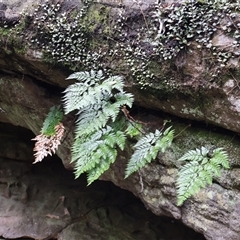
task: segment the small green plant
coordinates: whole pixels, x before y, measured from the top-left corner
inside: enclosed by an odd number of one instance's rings
[[[88,176],[87,175],[88,185],[100,177],[105,171],[109,169],[110,165],[116,160],[117,154],[117,150],[118,148],[122,150],[124,149],[126,137],[123,131],[117,129],[113,127],[107,126],[88,135],[83,135],[82,137],[76,138],[72,148],[72,162],[75,162],[75,177],[78,178],[83,172],[87,172]]]
[[[76,178],[86,171],[88,184],[99,178],[110,166],[115,161],[118,154],[118,150],[124,150],[127,137],[136,138],[143,134],[141,124],[136,122],[129,114],[127,107],[131,108],[133,103],[133,94],[127,93],[123,90],[124,84],[123,79],[119,76],[105,77],[102,71],[91,71],[89,72],[77,72],[69,76],[67,80],[75,79],[77,82],[69,86],[64,92],[64,112],[67,114],[73,111],[77,111],[77,118],[76,123],[75,138],[72,149],[72,163],[75,163],[75,174]],[[151,133],[141,138],[134,147],[135,151],[128,165],[126,172],[126,177],[156,158],[159,151],[164,152],[172,143],[174,131],[170,127],[163,132],[156,130],[156,133]],[[124,114],[120,115],[121,110]]]
[[[79,137],[81,135],[88,134],[103,127],[107,124],[110,119],[113,123],[115,121],[119,113],[121,106],[127,105],[125,106],[131,107],[133,102],[133,95],[122,90],[124,85],[123,80],[120,76],[115,76],[105,79],[102,71],[96,72],[93,71],[89,72],[78,72],[71,75],[66,79],[75,79],[78,81],[76,83],[71,85],[65,90],[64,103],[65,115],[74,110],[78,110],[78,115],[79,117],[77,121],[76,137]]]
[[[210,150],[202,146],[201,149],[191,150],[182,156],[178,161],[185,161],[186,163],[179,172],[177,181],[176,186],[177,184],[177,193],[178,203],[177,201],[178,206],[182,205],[185,200],[196,193],[202,188],[204,188],[208,184],[212,184],[213,177],[220,177],[222,168],[227,169],[229,168],[228,156],[226,152],[221,148],[217,148],[211,152]]]
[[[75,177],[78,178],[82,173],[87,172],[87,177],[88,185],[100,177],[115,161],[119,152],[124,150],[127,139],[130,138],[137,142],[133,147],[133,153],[127,165],[125,172],[125,179],[133,173],[137,171],[148,163],[156,159],[159,152],[164,153],[172,144],[174,137],[174,131],[171,126],[164,129],[166,121],[161,130],[156,130],[147,134],[142,129],[142,124],[137,122],[129,113],[127,107],[131,108],[133,103],[133,95],[123,90],[124,84],[123,79],[119,76],[105,76],[102,71],[92,71],[88,72],[77,72],[69,76],[66,80],[77,80],[74,84],[69,85],[64,92],[63,103],[65,115],[75,110],[77,115],[75,137],[72,147],[72,158],[71,162],[75,164]],[[212,184],[213,177],[220,176],[222,167],[228,170],[229,166],[227,153],[221,148],[217,148],[211,152],[208,148],[202,147],[200,149],[190,150],[178,160],[187,162],[179,171],[177,182],[177,206],[182,205],[185,200],[203,188],[208,184]],[[58,106],[52,107],[43,124],[40,135],[36,136],[33,140],[37,141],[34,149],[35,163],[42,161],[43,158],[54,153],[59,145],[64,134],[64,128],[61,122],[63,115],[62,107]]]
[[[159,151],[164,152],[165,152],[167,148],[171,146],[174,136],[174,129],[173,131],[170,127],[163,131],[156,130],[155,133],[150,132],[150,133],[142,137],[133,147],[135,150],[127,166],[125,174],[125,178],[126,178],[134,172],[146,165],[148,163],[149,163],[156,158]]]
[[[142,130],[142,124],[137,122],[129,113],[127,107],[131,108],[133,103],[133,95],[123,90],[124,84],[123,79],[119,76],[105,76],[102,71],[92,71],[88,72],[77,72],[69,76],[66,80],[77,80],[74,84],[69,85],[64,92],[63,103],[65,115],[75,110],[77,115],[75,137],[72,149],[72,161],[75,165],[75,177],[78,178],[82,173],[87,172],[87,177],[88,185],[100,177],[110,166],[116,160],[119,151],[124,151],[127,138],[135,139],[136,143],[133,147],[133,153],[127,165],[125,173],[125,179],[147,164],[156,159],[159,152],[164,153],[172,144],[174,137],[174,131],[171,126],[164,129],[166,121],[161,130],[156,130],[147,134]],[[182,205],[185,200],[207,185],[212,183],[212,179],[216,176],[220,176],[221,168],[229,169],[228,157],[226,152],[221,147],[211,151],[204,147],[200,149],[190,150],[178,160],[188,162],[180,169],[177,181],[177,190],[178,206]],[[42,161],[43,158],[54,153],[59,145],[64,134],[64,128],[61,122],[63,116],[63,112],[60,106],[52,107],[43,124],[40,135],[36,136],[33,140],[37,141],[34,149],[35,163]]]
[[[78,72],[71,75],[66,79],[75,79],[77,82],[69,86],[64,92],[64,107],[65,115],[77,109],[78,118],[76,122],[75,140],[72,149],[72,160],[75,164],[75,176],[78,177],[86,171],[88,175],[87,179],[89,184],[98,179],[101,174],[107,170],[116,159],[118,153],[118,149],[123,151],[124,149],[127,136],[134,138],[144,135],[141,131],[142,126],[138,123],[130,116],[126,107],[132,108],[133,98],[132,94],[127,93],[123,90],[124,84],[123,80],[120,76],[105,77],[102,71]],[[125,178],[156,158],[159,151],[163,152],[171,145],[174,135],[174,131],[169,127],[164,132],[157,130],[153,133],[141,137],[134,147],[135,151],[132,156],[128,164]],[[119,116],[121,110],[126,118]]]
[[[102,71],[92,71],[90,72],[78,72],[71,75],[66,79],[75,79],[78,81],[71,85],[65,90],[64,103],[64,107],[65,115],[77,109],[77,114],[78,118],[76,122],[75,140],[72,149],[72,160],[75,164],[75,175],[77,179],[83,172],[87,172],[88,176],[88,184],[99,178],[99,176],[109,168],[111,163],[115,162],[117,155],[117,148],[123,151],[125,143],[126,137],[123,125],[120,129],[117,123],[121,122],[119,115],[122,106],[126,106],[131,107],[133,102],[133,97],[131,93],[126,93],[123,89],[124,84],[123,79],[119,76],[105,77]]]

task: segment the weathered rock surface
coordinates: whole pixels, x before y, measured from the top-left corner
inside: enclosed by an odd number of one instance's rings
[[[124,180],[124,171],[128,157],[128,153],[120,157],[116,163],[101,178],[132,192],[141,199],[145,206],[157,215],[165,215],[176,219],[180,219],[183,223],[201,233],[208,239],[217,240],[225,239],[234,240],[240,239],[239,220],[240,216],[238,210],[240,198],[239,185],[239,140],[237,134],[221,131],[221,133],[214,132],[212,128],[205,128],[204,124],[199,128],[194,125],[181,132],[188,124],[179,124],[177,119],[173,124],[179,134],[171,149],[159,157],[157,161],[149,165],[128,179]],[[208,76],[216,70],[216,62],[209,64],[209,49],[203,48],[199,49],[197,44],[193,41],[188,47],[188,51],[182,52],[171,62],[162,62],[158,59],[154,59],[148,63],[157,77],[152,82],[148,79],[143,83],[132,75],[133,70],[122,62],[130,60],[125,56],[116,57],[108,52],[100,59],[97,54],[91,55],[101,67],[111,69],[112,73],[124,75],[126,79],[126,88],[134,94],[136,104],[145,108],[159,110],[184,118],[213,124],[240,134],[240,123],[239,119],[240,111],[239,88],[239,46],[232,48],[233,40],[232,36],[225,36],[220,28],[212,37],[212,43],[215,47],[226,49],[234,55],[228,60],[228,66],[222,69],[216,79]],[[30,40],[19,39],[9,30],[19,18],[21,12],[25,9],[26,14],[33,14],[35,7],[40,1],[27,1],[23,2],[3,0],[0,6],[2,25],[7,24],[8,28],[2,28],[0,59],[0,121],[30,129],[34,134],[38,134],[45,116],[51,106],[60,103],[61,92],[69,84],[64,80],[71,71],[67,68],[47,62],[40,46],[31,45]],[[104,46],[101,50],[103,54],[105,48],[114,49],[116,45],[107,44],[111,38],[122,43],[121,50],[125,49],[138,38],[137,30],[141,34],[145,31],[144,37],[137,43],[147,55],[152,53],[152,46],[147,44],[146,20],[152,15],[148,12],[153,8],[154,1],[145,1],[143,5],[126,1],[120,2],[110,1],[98,1],[91,10],[96,17],[88,19],[89,28],[88,37],[93,41],[88,45],[98,53],[98,46]],[[175,185],[178,165],[175,161],[188,150],[205,145],[211,147],[223,147],[227,150],[232,168],[224,173],[212,186],[202,190],[187,201],[181,208],[176,206],[176,192]],[[66,168],[71,169],[70,161],[70,148],[73,136],[70,131],[57,153]],[[123,14],[127,22],[123,29],[123,34],[115,37],[113,33],[114,20],[118,15],[122,5],[127,9]],[[60,220],[59,226],[73,233],[75,228],[84,228],[81,223],[75,223],[69,227]],[[64,1],[64,9],[71,9],[78,6],[77,2]],[[68,131],[72,129],[73,117],[69,116],[64,123]],[[36,29],[31,26],[24,37],[33,35]],[[107,15],[107,19],[97,15],[100,9]],[[153,122],[163,122],[155,114]],[[239,16],[234,17],[234,24],[239,24]],[[64,240],[64,231],[58,237]],[[46,208],[44,214],[49,214],[50,209]],[[227,24],[223,20],[222,26],[223,30]],[[139,26],[145,26],[142,33]],[[176,1],[166,1],[167,5]],[[19,152],[25,147],[18,147]],[[55,218],[49,217],[50,223]],[[21,194],[17,198],[25,198]],[[106,23],[110,25],[106,30]],[[136,65],[141,63],[136,60]],[[142,119],[148,121],[148,117]],[[59,197],[53,200],[59,201]]]
[[[127,153],[116,162],[109,171],[104,174],[100,179],[111,181],[116,185],[128,190],[132,192],[141,199],[147,208],[157,215],[164,215],[179,219],[189,226],[205,235],[207,239],[217,239],[221,235],[223,239],[238,239],[238,222],[236,221],[240,199],[238,175],[239,157],[239,141],[237,136],[230,136],[214,133],[211,129],[205,130],[193,126],[185,130],[175,141],[171,149],[165,154],[160,156],[158,161],[149,165],[141,170],[140,174],[136,174],[124,181],[124,171],[127,161]],[[228,151],[231,164],[235,167],[231,171],[226,171],[220,179],[216,179],[217,183],[201,192],[186,202],[182,208],[176,207],[176,194],[175,185],[177,170],[176,165],[176,161],[183,153],[189,149],[193,149],[203,144],[206,146],[223,146]],[[55,97],[47,98],[40,98],[41,94],[49,90],[29,80],[11,79],[7,78],[1,78],[6,83],[1,85],[1,98],[3,110],[1,113],[1,121],[7,121],[13,124],[18,124],[28,128],[37,134],[37,129],[40,129],[44,116],[47,112],[47,106],[49,106]],[[26,146],[17,146],[13,149],[25,153],[18,159],[19,153],[14,154],[12,147],[14,142],[12,139],[9,147],[6,140],[1,151],[7,158],[21,160],[30,160],[29,157],[32,153],[30,148],[26,149]],[[70,146],[68,142],[71,138],[70,134],[63,144],[59,147],[59,155],[69,169],[69,161],[65,160],[70,158],[69,151]],[[149,117],[154,122],[163,122],[160,118],[148,115],[147,122]],[[178,134],[185,126],[176,124],[175,128]],[[9,87],[12,88],[11,97],[7,95]],[[25,197],[22,192],[18,197],[20,199]],[[18,84],[8,85],[8,80],[10,84],[18,82]],[[28,98],[22,97],[27,94]],[[27,157],[22,157],[27,153]],[[20,187],[24,188],[24,184]],[[24,171],[28,169],[23,168]],[[29,92],[32,91],[33,95]]]
[[[196,128],[192,128],[186,130],[180,135],[179,139],[176,139],[170,150],[165,154],[160,155],[158,161],[147,166],[140,170],[139,174],[135,174],[128,180],[123,180],[124,175],[124,166],[127,162],[122,159],[112,166],[111,173],[110,171],[102,176],[101,179],[113,181],[115,184],[131,191],[143,201],[146,207],[152,211],[157,215],[164,215],[171,216],[182,221],[188,226],[190,226],[196,230],[203,233],[206,239],[240,239],[238,221],[238,210],[240,198],[239,185],[239,149],[239,140],[233,140],[234,136],[230,137]],[[176,205],[176,192],[175,187],[177,171],[176,166],[176,160],[189,148],[193,148],[204,143],[204,146],[223,146],[227,149],[233,169],[224,172],[221,178],[215,180],[215,182],[212,186],[202,190],[191,198],[179,209]]]
[[[97,182],[90,187],[86,187],[85,177],[75,180],[72,172],[66,170],[62,165],[60,160],[52,158],[45,161],[41,164],[31,165],[33,159],[31,150],[32,144],[30,139],[33,135],[30,131],[17,127],[13,127],[8,124],[0,124],[0,150],[1,148],[0,158],[0,236],[9,239],[29,238],[34,239],[60,239],[58,240],[101,239],[134,239],[138,240],[153,239],[203,239],[203,237],[189,229],[183,226],[178,222],[170,219],[154,216],[151,212],[146,210],[140,201],[134,197],[131,193],[118,189],[111,182]],[[165,231],[170,228],[174,228],[174,230]]]
[[[162,68],[160,62],[155,63],[158,70],[160,78],[151,82],[144,91],[140,91],[141,84],[131,80],[128,84],[131,90],[136,96],[136,102],[142,106],[165,111],[180,117],[208,122],[240,133],[240,122],[238,118],[240,117],[238,77],[239,73],[239,48],[230,47],[234,44],[234,39],[226,35],[220,31],[213,36],[212,45],[219,48],[228,49],[233,56],[228,61],[228,65],[219,75],[220,80],[209,77],[206,72],[212,73],[215,70],[210,68],[208,61],[211,56],[208,55],[208,49],[198,49],[196,44],[191,43],[187,52],[179,55],[173,63]],[[41,59],[43,57],[41,49],[36,49],[28,48],[19,54],[9,47],[8,42],[2,39],[3,46],[1,56],[0,66],[3,71],[27,75],[29,75],[39,80],[48,82],[64,88],[68,85],[63,80],[66,76],[57,69],[53,71],[51,66],[43,63]],[[126,1],[121,2],[108,0],[106,1],[98,1],[95,8],[100,8],[106,6],[110,6],[116,16],[115,10],[121,6],[125,7],[130,21],[134,24],[134,13],[138,18],[138,24],[144,24],[144,15],[140,17],[144,10],[145,17],[151,16],[147,9],[152,9],[155,1],[149,1],[139,4]],[[7,23],[19,18],[21,13],[25,11],[32,13],[40,1],[36,1],[32,5],[30,1],[19,3],[19,1],[7,1],[3,0],[1,4],[3,11],[2,21]],[[73,6],[73,2],[64,1],[64,10]],[[126,71],[122,71],[121,67],[116,69],[117,73],[130,77]],[[222,26],[223,30],[228,23],[223,21]],[[174,1],[165,1],[167,5],[173,4]],[[235,18],[236,25],[239,21],[238,14]],[[135,35],[133,30],[125,32]],[[93,19],[95,28],[97,24],[96,19]],[[82,4],[74,3],[75,8]],[[97,35],[96,40],[100,39],[102,35]],[[119,59],[112,59],[111,61],[119,61]],[[150,92],[146,97],[145,91]],[[112,68],[117,68],[113,64]],[[144,38],[140,44],[144,42]],[[165,77],[161,78],[165,73]],[[220,64],[216,63],[217,67]],[[108,7],[107,11],[110,11]]]

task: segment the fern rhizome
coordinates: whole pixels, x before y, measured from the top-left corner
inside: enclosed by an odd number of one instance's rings
[[[64,113],[67,114],[74,111],[77,115],[75,132],[75,136],[72,148],[72,158],[71,162],[75,164],[75,177],[78,178],[82,173],[87,172],[87,177],[88,185],[100,177],[110,166],[116,159],[119,151],[124,151],[127,139],[134,139],[133,153],[127,165],[125,173],[125,179],[156,158],[159,152],[164,153],[172,144],[174,137],[174,131],[171,126],[165,129],[165,122],[161,130],[156,130],[147,134],[142,131],[143,125],[129,115],[127,108],[131,108],[134,100],[133,95],[124,91],[124,82],[122,77],[118,76],[105,76],[102,71],[92,71],[88,72],[76,72],[69,76],[66,80],[75,80],[76,82],[68,86],[64,92],[63,103]],[[201,147],[201,149],[192,150],[183,155],[179,160],[185,163],[180,169],[176,185],[177,187],[177,205],[182,205],[185,200],[207,185],[212,183],[213,177],[220,176],[220,170],[229,168],[228,157],[226,152],[221,148],[217,148],[211,152],[206,147]],[[63,115],[62,107],[52,107],[45,120],[40,134],[33,139],[37,141],[34,149],[35,163],[41,161],[45,156],[50,155],[55,152],[59,144],[64,133],[64,128],[61,122]]]

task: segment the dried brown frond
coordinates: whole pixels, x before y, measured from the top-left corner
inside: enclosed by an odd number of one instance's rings
[[[45,156],[46,157],[48,155],[52,156],[52,154],[55,154],[56,149],[57,149],[61,142],[62,136],[63,138],[65,128],[64,127],[62,123],[60,122],[59,124],[55,126],[55,134],[51,136],[47,136],[43,134],[37,135],[35,138],[31,139],[37,141],[33,150],[37,153],[34,154],[35,160],[33,163],[34,164],[38,162],[41,162]]]

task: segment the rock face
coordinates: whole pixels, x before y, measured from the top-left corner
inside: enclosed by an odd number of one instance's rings
[[[34,239],[58,239],[65,240],[69,239],[73,240],[84,239],[149,239],[204,239],[199,234],[183,226],[178,222],[170,219],[157,217],[145,209],[141,202],[128,192],[118,189],[111,182],[97,182],[89,187],[86,187],[85,177],[75,180],[72,172],[65,170],[58,158],[47,159],[43,164],[31,165],[33,158],[31,149],[32,145],[30,139],[33,135],[31,132],[19,127],[13,127],[8,124],[0,124],[1,133],[0,176],[0,236],[9,239],[29,238]],[[175,231],[166,231],[166,228],[175,227]]]
[[[61,102],[62,91],[70,84],[64,80],[72,71],[97,69],[101,68],[111,73],[124,76],[127,90],[133,93],[143,121],[158,123],[170,117],[150,110],[161,110],[172,115],[172,122],[177,136],[171,148],[159,156],[157,161],[148,165],[124,181],[124,170],[129,157],[126,151],[101,178],[130,191],[140,198],[146,207],[157,215],[164,215],[180,220],[186,225],[203,234],[208,239],[240,239],[239,214],[239,141],[240,123],[239,119],[240,107],[238,79],[239,75],[239,13],[234,10],[234,0],[226,6],[219,4],[217,8],[213,1],[184,4],[180,1],[165,1],[163,5],[154,5],[154,1],[137,2],[127,1],[99,1],[85,5],[77,1],[45,2],[39,6],[40,1],[32,1],[3,1],[0,5],[1,34],[0,69],[0,121],[29,129],[35,134],[39,133],[44,119],[50,107]],[[231,169],[223,172],[221,177],[214,179],[214,184],[202,190],[186,201],[182,207],[177,207],[175,184],[179,166],[176,160],[187,151],[201,146],[214,147],[222,147],[228,152]],[[64,123],[68,133],[57,152],[63,163],[65,168],[72,170],[70,150],[73,136],[74,115],[65,117]],[[54,227],[73,231],[74,225],[69,226],[61,219]],[[69,212],[64,212],[64,197],[52,201],[59,201],[62,216],[68,218]],[[49,221],[55,221],[59,215],[47,207],[44,214],[50,214]],[[17,198],[24,202],[26,197],[26,184],[21,184],[22,191]],[[13,159],[12,154],[3,147],[4,157]],[[15,151],[29,152],[24,147],[19,146]],[[179,19],[184,18],[187,23],[187,29]],[[182,10],[182,15],[177,17],[178,8]],[[64,231],[58,238],[65,239]],[[199,25],[197,15],[203,20]],[[21,176],[20,166],[16,176]],[[188,121],[180,120],[174,116],[183,118]],[[48,235],[54,237],[54,230]],[[223,130],[213,126],[218,126],[228,130]],[[6,196],[10,193],[8,185]],[[26,12],[22,17],[19,12]],[[160,127],[156,124],[153,128]],[[43,239],[48,236],[38,237]],[[212,123],[213,127],[207,127]],[[187,127],[191,121],[191,126]]]

